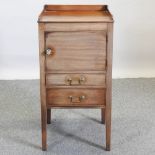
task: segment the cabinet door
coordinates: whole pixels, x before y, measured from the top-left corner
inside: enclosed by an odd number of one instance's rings
[[[62,71],[60,70],[67,71],[85,71],[85,70],[89,71],[100,70],[98,71],[105,70],[106,64],[106,32],[104,31],[80,31],[70,32],[66,31],[68,32],[50,32],[46,34],[46,49],[48,53],[46,55],[46,70],[49,71]],[[50,52],[51,49],[51,54]]]

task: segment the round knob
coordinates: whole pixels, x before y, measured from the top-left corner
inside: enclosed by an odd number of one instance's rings
[[[53,53],[51,48],[48,48],[46,51],[46,55],[49,55],[47,56],[52,55],[52,53]]]

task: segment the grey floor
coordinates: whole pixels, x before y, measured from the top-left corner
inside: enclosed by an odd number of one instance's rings
[[[41,145],[40,112],[39,95],[39,80],[21,81],[0,81],[0,155],[41,155],[45,154],[56,155],[130,155],[155,155],[155,79],[122,79],[120,80],[113,80],[113,101],[112,124],[112,151],[107,153],[104,149],[105,141],[105,128],[100,122],[100,110],[96,109],[82,109],[76,110],[72,109],[68,110],[52,110],[52,124],[48,126],[48,152],[42,152],[40,147]]]

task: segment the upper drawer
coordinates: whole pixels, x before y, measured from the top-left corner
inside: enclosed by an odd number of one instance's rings
[[[49,87],[58,86],[92,86],[105,87],[105,75],[103,74],[47,74],[46,77],[46,87],[51,88]]]
[[[51,32],[46,34],[46,70],[49,71],[54,71],[52,70],[61,71],[71,71],[69,70],[75,71],[73,70],[79,71],[83,71],[87,70],[88,71],[101,70],[105,70],[106,64],[106,31],[77,31],[73,32],[66,31],[68,32]]]

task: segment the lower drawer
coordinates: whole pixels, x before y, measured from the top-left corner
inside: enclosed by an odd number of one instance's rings
[[[75,105],[83,106],[87,106],[105,105],[105,89],[47,89],[47,105],[60,106],[77,106]]]

